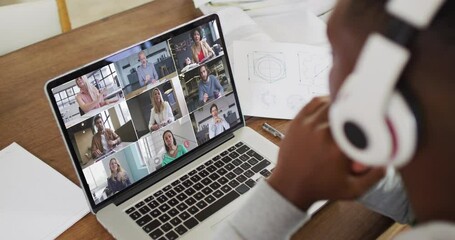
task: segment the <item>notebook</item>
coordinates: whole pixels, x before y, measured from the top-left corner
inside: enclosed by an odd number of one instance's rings
[[[257,181],[270,175],[278,152],[277,146],[246,126],[241,109],[218,15],[208,15],[122,50],[51,80],[44,87],[91,210],[101,224],[117,239],[208,239],[214,228],[235,210],[247,196]]]

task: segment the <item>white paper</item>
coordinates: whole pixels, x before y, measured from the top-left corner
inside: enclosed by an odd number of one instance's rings
[[[329,91],[328,86],[328,77],[331,66],[332,60],[331,54],[328,48],[300,44],[267,42],[254,42],[234,41],[234,70],[236,89],[237,89],[242,107],[243,114],[253,116],[284,119],[293,119],[298,111],[315,96],[328,95]]]
[[[54,239],[89,212],[89,209],[81,189],[65,177],[17,144],[14,143],[0,151],[0,183],[2,184],[0,202],[0,232],[2,239]]]

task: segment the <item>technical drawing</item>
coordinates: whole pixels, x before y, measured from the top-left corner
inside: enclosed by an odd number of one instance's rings
[[[260,96],[261,98],[262,103],[267,107],[270,107],[277,104],[277,98],[276,94],[274,94],[267,90],[267,91],[262,92]]]
[[[299,59],[300,69],[299,68],[300,80],[300,84],[306,84],[311,85],[318,84],[318,80],[323,79],[328,73],[331,61],[331,58],[329,54],[318,54],[306,52],[298,52],[297,54]]]
[[[259,52],[255,51],[247,54],[248,62],[248,66],[249,80],[266,83],[273,83],[280,80],[286,78],[286,70],[285,57],[282,52],[273,52],[275,53],[267,52]]]

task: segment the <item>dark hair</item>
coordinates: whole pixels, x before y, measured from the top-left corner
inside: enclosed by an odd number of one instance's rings
[[[169,132],[171,135],[172,136],[174,145],[177,145],[174,135],[171,130],[166,130],[163,134],[162,136],[165,148],[168,153],[169,151],[169,150],[168,146],[167,146],[164,138],[165,134]]]
[[[211,73],[207,65],[205,64],[203,64],[199,66],[199,73],[200,75],[200,71],[202,67],[205,67],[206,70],[208,75]]]
[[[98,119],[102,119],[101,115],[96,115],[93,121],[94,125],[95,125],[95,124]]]
[[[191,30],[190,34],[190,38],[194,41],[194,33],[197,32],[199,33],[201,40],[202,38],[202,28],[200,27],[198,27],[196,28],[192,30]]]
[[[214,102],[210,107],[210,112],[211,112],[213,107],[215,107],[218,112],[218,108],[216,104]]]

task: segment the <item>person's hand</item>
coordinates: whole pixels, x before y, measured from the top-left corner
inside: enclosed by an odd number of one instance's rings
[[[146,83],[150,82],[151,78],[152,77],[148,74],[147,73],[145,77],[145,81]]]
[[[215,119],[215,123],[220,123],[222,121],[221,118],[217,117]]]
[[[286,198],[302,210],[306,210],[310,205],[316,201],[324,199],[334,200],[343,199],[353,199],[359,196],[365,192],[375,183],[383,177],[384,169],[378,168],[363,169],[364,172],[353,173],[353,162],[344,155],[338,147],[332,138],[328,123],[328,112],[330,101],[328,97],[317,97],[310,102],[307,106],[302,109],[290,124],[288,131],[280,146],[277,166],[268,181],[270,185]]]
[[[97,158],[101,156],[103,153],[98,149],[95,150],[95,155]]]
[[[153,124],[151,127],[151,130],[154,131],[159,129],[161,127],[157,124]]]
[[[204,103],[207,102],[209,97],[207,93],[204,93],[203,98]]]
[[[109,140],[108,143],[109,147],[112,148],[115,146],[116,142],[116,140]]]

